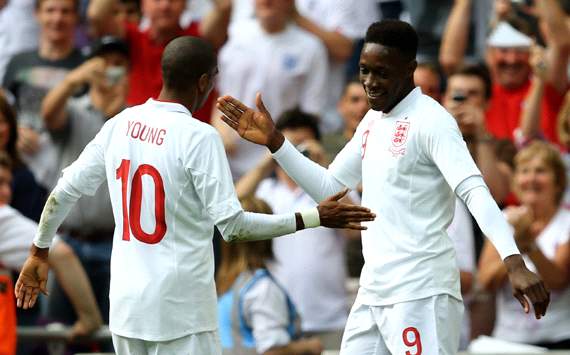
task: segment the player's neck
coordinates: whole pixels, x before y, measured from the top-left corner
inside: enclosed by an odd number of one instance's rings
[[[195,110],[196,102],[196,94],[186,94],[182,95],[174,92],[163,87],[157,99],[159,101],[177,103],[182,105],[188,109],[191,113]]]
[[[405,87],[402,91],[398,100],[391,106],[383,111],[385,113],[389,113],[402,101],[409,95],[409,93],[415,89],[415,85],[413,81],[407,83]]]

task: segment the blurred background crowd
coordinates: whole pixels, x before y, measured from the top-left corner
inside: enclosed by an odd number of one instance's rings
[[[202,36],[218,49],[218,84],[206,105],[192,116],[216,127],[222,137],[238,193],[246,210],[268,213],[288,212],[316,204],[273,161],[265,149],[243,141],[222,122],[212,103],[219,94],[230,94],[253,107],[258,90],[281,130],[307,156],[326,167],[351,137],[369,108],[364,90],[358,79],[358,58],[368,24],[382,19],[397,18],[410,22],[419,33],[420,45],[415,80],[418,87],[452,113],[491,192],[513,228],[516,241],[530,268],[542,277],[552,292],[550,310],[540,322],[523,313],[508,287],[505,269],[495,248],[487,242],[460,200],[448,233],[455,243],[466,312],[461,345],[464,350],[478,335],[491,335],[504,340],[570,350],[570,189],[567,183],[570,170],[570,95],[568,89],[570,41],[570,0],[77,0],[0,0],[0,354],[45,354],[47,349],[36,344],[16,343],[16,325],[45,325],[56,321],[70,326],[69,340],[89,334],[108,322],[109,265],[114,225],[107,188],[103,185],[94,197],[82,197],[63,224],[49,259],[54,273],[49,282],[50,295],[33,310],[23,312],[15,308],[11,287],[29,249],[48,192],[54,187],[62,169],[73,162],[106,121],[125,108],[157,96],[161,88],[160,57],[167,42],[180,35]],[[323,349],[338,349],[356,282],[363,264],[359,233],[316,228],[267,242],[227,245],[214,235],[221,339],[226,350],[242,346],[262,355],[280,346],[284,354],[320,354]],[[70,343],[68,352],[113,351],[108,342]],[[352,191],[347,198],[358,204],[360,191]]]

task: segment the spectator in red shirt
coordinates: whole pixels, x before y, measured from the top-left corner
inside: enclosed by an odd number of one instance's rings
[[[535,40],[519,31],[529,23],[521,17],[506,16],[511,24],[504,22],[504,14],[497,14],[499,18],[503,18],[489,38],[487,56],[488,63],[494,82],[491,100],[486,116],[486,125],[489,132],[498,138],[514,139],[514,130],[518,127],[524,101],[531,86],[531,69],[529,64],[530,48]],[[546,82],[541,104],[541,132],[550,141],[557,142],[556,127],[556,117],[562,103],[564,93],[567,89],[567,68],[570,40],[564,14],[557,0],[536,1],[534,12],[538,17],[541,33],[547,44],[546,66],[548,70]],[[456,43],[467,43],[469,32],[469,21],[465,21],[471,14],[472,0],[455,1],[442,40],[440,60],[448,73],[457,69],[463,62],[465,54],[465,46],[457,46]]]
[[[180,18],[185,8],[186,0],[142,0],[142,11],[149,21],[149,27],[142,31],[137,25],[124,21],[124,17],[118,16],[120,4],[118,0],[91,0],[89,6],[87,14],[90,26],[90,31],[93,36],[113,35],[125,39],[129,46],[130,60],[129,84],[130,88],[127,100],[128,105],[135,105],[143,103],[149,98],[158,96],[162,86],[160,59],[165,47],[171,40],[179,36],[188,35],[202,37],[219,46],[222,41],[217,31],[218,25],[217,20],[224,17],[214,17],[212,21],[205,21],[203,25],[193,21],[186,29],[180,26]],[[209,122],[212,109],[212,94],[207,104],[200,110],[192,115],[204,121]]]
[[[530,48],[533,42],[531,38],[526,36],[507,23],[502,21],[490,36],[488,59],[494,80],[492,97],[486,116],[486,123],[488,131],[498,138],[503,138],[513,140],[515,131],[518,127],[525,98],[531,86],[531,70],[529,62]],[[562,102],[567,80],[564,75],[546,82],[544,89],[541,106],[541,114],[542,118],[541,129],[545,137],[552,142],[558,142],[556,131],[556,118]]]

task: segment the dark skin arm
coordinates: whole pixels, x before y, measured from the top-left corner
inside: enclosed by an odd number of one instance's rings
[[[530,312],[532,303],[536,319],[539,319],[545,315],[550,299],[550,294],[540,277],[528,270],[520,254],[511,255],[507,257],[501,262],[499,254],[493,246],[487,240],[479,264],[480,265],[479,280],[485,289],[490,290],[497,290],[507,278],[510,282],[513,290],[513,296],[520,302],[526,314]]]
[[[230,96],[224,96],[218,99],[217,107],[223,114],[222,120],[232,128],[242,137],[250,142],[266,146],[273,152],[277,151],[282,145],[284,141],[284,137],[275,127],[270,114],[265,107],[261,99],[261,95],[257,94],[256,100],[257,112]],[[534,307],[536,317],[539,318],[545,314],[550,298],[549,294],[543,282],[538,276],[527,269],[521,256],[517,254],[506,257],[503,261],[513,288],[513,296],[517,298],[526,312],[530,312],[530,306],[526,295]]]
[[[15,294],[18,307],[25,309],[32,308],[35,304],[40,291],[47,296],[47,281],[49,266],[48,262],[49,248],[39,248],[34,245],[32,245],[29,256],[24,265],[15,286]]]

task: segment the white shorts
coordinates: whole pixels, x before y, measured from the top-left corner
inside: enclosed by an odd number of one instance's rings
[[[388,355],[393,354],[422,355],[457,355],[460,335],[462,327],[462,318],[464,309],[462,301],[445,294],[422,299],[385,306],[368,306],[356,302],[352,308],[345,329],[342,341],[340,355]]]
[[[157,342],[119,336],[113,333],[112,338],[113,344],[117,355],[161,355],[165,354],[180,355],[221,355],[221,348],[218,331],[211,331],[192,334],[179,338],[173,340]]]

